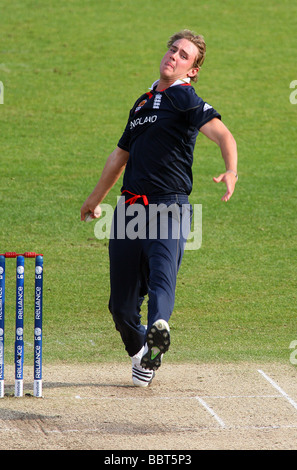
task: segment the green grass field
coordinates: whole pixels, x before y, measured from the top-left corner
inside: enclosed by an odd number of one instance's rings
[[[166,361],[290,361],[290,342],[297,339],[296,314],[296,180],[297,105],[290,104],[290,83],[297,78],[296,46],[297,4],[292,0],[207,1],[201,4],[178,1],[73,0],[65,1],[0,0],[0,79],[4,86],[4,103],[0,105],[0,251],[35,251],[44,253],[44,363],[128,360],[107,308],[109,289],[108,243],[94,238],[94,224],[80,223],[80,207],[97,181],[106,158],[116,145],[124,127],[132,103],[158,76],[159,62],[165,51],[168,37],[174,32],[186,27],[204,35],[207,43],[207,56],[196,88],[199,95],[215,107],[237,140],[239,157],[239,181],[233,198],[226,204],[220,200],[225,188],[212,182],[212,177],[221,173],[224,167],[218,147],[203,136],[199,135],[195,152],[194,185],[190,202],[203,205],[203,239],[200,251],[186,251],[179,275],[175,309],[171,321],[172,345]],[[7,260],[6,339],[5,353],[8,361],[13,361],[15,306],[15,261]],[[29,361],[33,350],[33,260],[27,260],[25,361]],[[110,193],[105,202],[114,205],[121,186],[121,180]]]

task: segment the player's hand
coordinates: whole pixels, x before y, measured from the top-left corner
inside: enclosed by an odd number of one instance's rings
[[[227,190],[223,197],[222,196],[221,200],[227,202],[231,197],[234,191],[237,180],[238,179],[234,171],[228,171],[222,174],[221,174],[217,177],[213,177],[213,181],[216,183],[224,182],[226,185]]]
[[[81,208],[81,221],[90,221],[94,219],[100,218],[102,212],[101,209],[100,205],[95,205],[88,201],[88,199],[87,199]]]

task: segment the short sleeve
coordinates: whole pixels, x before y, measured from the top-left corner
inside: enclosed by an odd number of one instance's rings
[[[190,121],[191,125],[192,125],[199,130],[201,127],[214,118],[217,118],[221,120],[221,115],[209,104],[201,99],[200,100],[200,106],[190,111]]]
[[[131,135],[130,128],[130,122],[128,121],[124,131],[118,143],[118,147],[119,147],[124,150],[129,152],[130,144],[130,139]]]
[[[147,94],[146,94],[137,99],[134,105],[130,111],[128,121],[126,125],[125,129],[118,143],[118,147],[119,147],[124,150],[129,151],[131,135],[130,124],[130,120],[131,118],[137,110],[138,103],[139,104]]]

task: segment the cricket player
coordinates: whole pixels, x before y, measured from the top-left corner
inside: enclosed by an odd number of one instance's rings
[[[191,83],[197,81],[198,73],[204,61],[206,49],[204,37],[188,30],[182,30],[171,37],[168,42],[168,49],[161,61],[159,79],[154,82],[150,90],[139,97],[130,111],[128,121],[115,150],[109,155],[98,182],[81,209],[81,221],[89,214],[94,218],[99,218],[101,214],[100,204],[123,173],[122,196],[114,212],[113,225],[113,235],[109,241],[110,273],[110,292],[109,309],[132,363],[132,379],[135,386],[146,387],[150,384],[170,343],[170,333],[169,322],[174,306],[177,274],[180,266],[188,233],[181,229],[184,220],[191,220],[192,209],[188,199],[192,189],[193,152],[199,131],[219,146],[225,166],[224,171],[212,180],[216,183],[223,182],[227,187],[221,201],[228,201],[233,194],[237,180],[237,149],[235,139],[222,121],[220,115],[212,106],[197,95]],[[151,207],[171,208],[167,215],[167,237],[161,236],[159,232],[152,237],[149,230],[153,224],[158,228],[161,218],[151,217]],[[137,237],[131,236],[126,229],[133,219],[132,209],[134,205],[142,208],[142,235]],[[141,306],[146,294],[148,298],[147,326],[141,323]],[[124,218],[118,215],[124,211]]]

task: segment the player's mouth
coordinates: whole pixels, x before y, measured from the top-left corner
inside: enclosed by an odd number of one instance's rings
[[[165,65],[166,66],[170,67],[173,71],[174,69],[174,65],[172,63],[168,62],[166,62]]]

